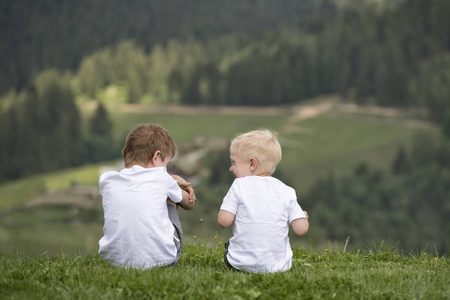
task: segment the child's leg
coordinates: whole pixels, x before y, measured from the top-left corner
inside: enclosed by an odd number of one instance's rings
[[[177,248],[177,262],[180,257],[183,244],[183,234],[180,220],[179,218],[178,211],[176,206],[173,202],[169,200],[167,204],[169,218],[173,225],[175,230],[174,231],[174,241]]]
[[[224,262],[228,268],[234,271],[238,271],[241,272],[241,270],[239,270],[233,267],[229,262],[227,258],[229,243],[230,242],[226,242],[224,245],[224,247],[225,249],[223,258]]]

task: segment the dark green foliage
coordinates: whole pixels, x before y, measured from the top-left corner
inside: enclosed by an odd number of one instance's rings
[[[92,163],[111,160],[112,159],[120,157],[120,150],[114,141],[110,136],[98,135],[92,134],[87,137],[86,144],[86,158],[85,163]]]
[[[101,103],[99,103],[97,108],[93,115],[89,121],[89,130],[86,145],[86,161],[91,163],[95,162],[106,161],[117,157],[120,151],[112,136],[113,125],[105,106]]]
[[[447,252],[447,236],[450,229],[450,207],[447,202],[450,197],[450,169],[448,163],[440,163],[439,158],[450,157],[449,145],[448,141],[443,141],[439,144],[433,143],[422,136],[417,138],[411,153],[407,153],[404,148],[400,148],[397,155],[392,164],[392,173],[383,173],[363,163],[355,169],[353,176],[335,180],[333,176],[319,181],[313,187],[302,199],[309,212],[312,236],[324,232],[324,238],[331,240],[343,240],[347,236],[351,236],[354,245],[360,247],[372,241],[389,240],[393,243],[402,242],[397,246],[406,249],[419,249],[427,246],[442,253]],[[365,235],[370,232],[370,237]]]
[[[428,110],[430,119],[441,124],[445,122],[450,110],[450,88],[450,58],[447,53],[428,58],[421,66],[419,76],[412,83],[411,92],[416,101],[423,104]]]
[[[107,135],[105,136],[111,135],[112,131],[112,127],[113,125],[110,119],[107,111],[105,107],[102,103],[99,103],[97,108],[89,123],[89,130],[90,134],[97,135]]]
[[[405,149],[406,148],[402,147],[400,148],[399,148],[396,156],[393,162],[392,163],[392,172],[395,174],[402,174],[407,173],[411,170],[410,162]]]
[[[450,139],[450,109],[448,109],[445,114],[445,115],[442,127],[443,134],[448,138]]]
[[[75,2],[68,0],[49,0],[43,1],[20,0],[0,2],[0,27],[2,34],[2,45],[0,54],[0,95],[12,88],[24,88],[29,84],[35,74],[45,69],[52,68],[75,71],[84,57],[103,48],[117,44],[125,40],[134,40],[147,50],[157,43],[164,44],[173,39],[184,39],[193,36],[201,40],[213,39],[218,36],[239,31],[253,34],[275,29],[280,26],[287,28],[296,27],[299,22],[314,12],[318,15],[334,13],[334,9],[329,0],[318,3],[312,0],[303,1],[285,0],[281,2],[265,1],[254,2],[230,1],[200,1],[168,0],[163,2],[154,0],[147,1],[135,0],[124,2],[116,0],[79,1]],[[140,91],[132,89],[136,94]]]
[[[22,88],[28,85],[35,74],[45,69],[52,68],[63,70],[75,70],[83,57],[103,47],[131,38],[141,41],[144,45],[148,46],[155,41],[153,34],[155,18],[152,3],[148,1],[132,1],[125,4],[120,1],[82,1],[77,3],[65,0],[61,1],[48,0],[40,2],[25,0],[18,1],[1,1],[1,9],[2,53],[0,60],[0,65],[5,66],[0,75],[0,90],[3,92],[11,87]]]
[[[17,96],[17,100],[10,109],[3,113],[4,118],[3,122],[4,129],[1,137],[2,145],[0,150],[2,154],[2,163],[0,167],[0,179],[15,178],[22,176],[82,164],[84,157],[84,151],[79,112],[74,102],[75,97],[69,84],[68,80],[55,71],[48,71],[41,74],[26,91]]]
[[[15,96],[16,100],[11,107],[1,114],[0,146],[0,181],[17,178],[38,173],[66,168],[80,165],[87,162],[98,162],[116,158],[120,150],[112,137],[112,123],[104,106],[100,104],[88,124],[88,133],[85,138],[82,134],[82,123],[72,88],[69,83],[69,79],[55,71],[45,71],[23,92]]]
[[[212,186],[223,183],[231,185],[231,184],[234,179],[234,175],[229,170],[231,165],[230,160],[230,154],[227,152],[223,152],[225,153],[209,154],[205,161],[205,166],[207,166],[211,173],[209,174],[208,184]]]
[[[250,3],[236,2],[191,3],[186,1],[172,0],[163,5],[156,1],[145,4],[134,0],[125,5],[116,1],[77,4],[51,1],[36,3],[24,0],[3,4],[5,40],[0,61],[5,67],[0,74],[0,92],[15,88],[26,87],[34,75],[47,68],[53,67],[77,71],[78,91],[91,98],[97,97],[99,91],[112,84],[125,90],[125,101],[132,103],[146,102],[195,104],[268,105],[292,103],[326,93],[338,93],[359,103],[401,107],[422,106],[428,110],[431,119],[442,124],[449,106],[448,52],[450,48],[450,3],[444,0],[432,1],[418,0],[348,3],[335,8],[332,1],[285,1],[277,4],[267,1]]]
[[[450,28],[444,12],[450,13],[450,7],[446,1],[437,1],[428,6],[421,0],[404,2],[380,10],[370,6],[348,6],[329,19],[322,18],[319,13],[314,22],[322,21],[321,29],[311,30],[309,21],[299,22],[304,26],[297,30],[268,32],[256,36],[234,35],[201,41],[192,39],[182,44],[172,43],[152,49],[148,55],[131,42],[108,48],[84,59],[79,74],[82,92],[93,97],[97,90],[111,84],[128,87],[128,102],[140,102],[147,94],[158,101],[190,104],[269,105],[290,103],[326,93],[338,93],[357,102],[401,107],[424,106],[430,113],[430,117],[437,122],[442,123],[448,104],[447,51],[450,43],[444,29],[448,32]],[[166,64],[162,72],[157,64],[162,62]],[[126,57],[127,64],[119,63]]]

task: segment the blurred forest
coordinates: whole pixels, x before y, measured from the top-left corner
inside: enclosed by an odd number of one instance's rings
[[[189,2],[172,0],[162,4],[156,1],[133,0],[126,3],[115,1],[83,1],[75,3],[68,1],[24,1],[2,1],[1,29],[4,37],[1,49],[1,126],[0,181],[44,171],[111,158],[111,152],[98,157],[110,140],[108,128],[100,134],[94,130],[82,130],[84,126],[74,103],[76,99],[97,99],[105,105],[112,102],[199,105],[274,105],[294,103],[319,95],[336,93],[356,103],[400,107],[419,107],[425,109],[430,119],[442,126],[444,134],[450,132],[450,2],[445,0],[363,1],[280,1],[226,1]],[[58,152],[68,155],[47,163],[51,137],[65,134],[69,126],[75,134]],[[39,162],[30,163],[22,157],[27,153],[37,153]],[[17,136],[34,136],[24,148]],[[102,123],[107,114],[99,112],[97,124]],[[69,115],[70,125],[63,125]]]
[[[374,242],[389,239],[390,246],[398,249],[410,251],[427,248],[442,254],[449,253],[450,211],[450,143],[446,141],[437,143],[425,135],[416,138],[411,150],[399,149],[397,155],[391,164],[391,171],[383,172],[365,163],[361,163],[354,171],[353,175],[345,178],[336,178],[331,172],[327,178],[320,179],[308,192],[302,200],[310,204],[310,210],[315,212],[319,226],[312,228],[313,234],[318,240],[344,240],[347,235],[351,236],[353,243],[357,245],[368,243],[369,238]]]
[[[201,41],[208,41],[224,35],[240,32],[251,34],[260,34],[268,30],[297,27],[300,21],[315,14],[326,15],[334,12],[334,6],[327,0],[318,2],[313,0],[296,1],[292,0],[275,1],[261,0],[242,1],[232,0],[227,1],[207,0],[188,1],[182,0],[157,1],[153,0],[130,0],[126,2],[115,0],[82,0],[75,2],[68,0],[48,0],[40,1],[24,0],[10,1],[0,1],[0,27],[2,35],[0,62],[1,67],[0,82],[0,94],[12,88],[23,89],[38,73],[45,69],[53,68],[63,71],[76,71],[84,58],[99,50],[116,45],[125,40],[133,40],[148,53],[156,44],[163,45],[173,39],[183,41],[191,37]]]
[[[323,94],[337,94],[347,101],[360,104],[422,109],[428,119],[442,128],[442,140],[432,142],[425,139],[417,143],[414,149],[400,149],[391,174],[383,174],[363,163],[352,178],[334,178],[333,174],[317,183],[307,196],[316,199],[311,209],[322,213],[318,235],[328,238],[344,235],[342,227],[368,226],[381,232],[389,226],[397,226],[416,233],[415,239],[434,236],[443,250],[449,232],[450,166],[450,0],[349,1],[339,0],[270,1],[266,0],[239,1],[131,0],[127,1],[107,0],[88,1],[50,0],[41,1],[17,0],[0,2],[0,30],[2,39],[0,53],[0,182],[43,172],[117,158],[122,141],[116,142],[112,135],[112,122],[107,109],[109,105],[125,103],[201,105],[253,105],[264,106],[294,104]],[[94,98],[99,103],[94,114],[87,117],[81,114],[80,107]],[[429,228],[440,228],[438,232],[416,225],[422,217],[437,223]],[[376,213],[386,208],[398,208],[396,218]],[[363,211],[372,216],[369,223]],[[385,218],[398,221],[392,225]]]

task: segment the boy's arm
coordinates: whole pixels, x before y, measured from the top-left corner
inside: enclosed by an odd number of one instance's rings
[[[306,234],[309,228],[309,220],[308,222],[309,217],[306,211],[304,211],[306,218],[300,218],[296,219],[291,222],[291,225],[294,231],[297,235],[302,235]]]
[[[218,221],[219,225],[225,228],[225,227],[229,227],[233,223],[235,219],[235,215],[232,213],[225,210],[220,210],[218,214]]]
[[[178,203],[176,203],[182,207],[182,208],[186,210],[190,210],[194,207],[195,203],[195,197],[193,202],[190,200],[190,196],[188,192],[186,190],[182,190],[182,201]]]
[[[191,184],[178,175],[172,175],[173,178],[177,181],[179,185],[182,190],[182,201],[177,204],[179,205],[186,210],[189,210],[193,208],[195,204],[196,198],[194,191],[194,189],[190,186]]]

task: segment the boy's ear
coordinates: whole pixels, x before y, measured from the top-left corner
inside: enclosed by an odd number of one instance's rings
[[[154,164],[156,163],[157,158],[161,155],[161,151],[159,150],[157,151],[153,154],[151,163]]]
[[[257,159],[252,157],[251,159],[250,157],[250,165],[249,167],[251,172],[255,171],[258,165],[258,161]]]

